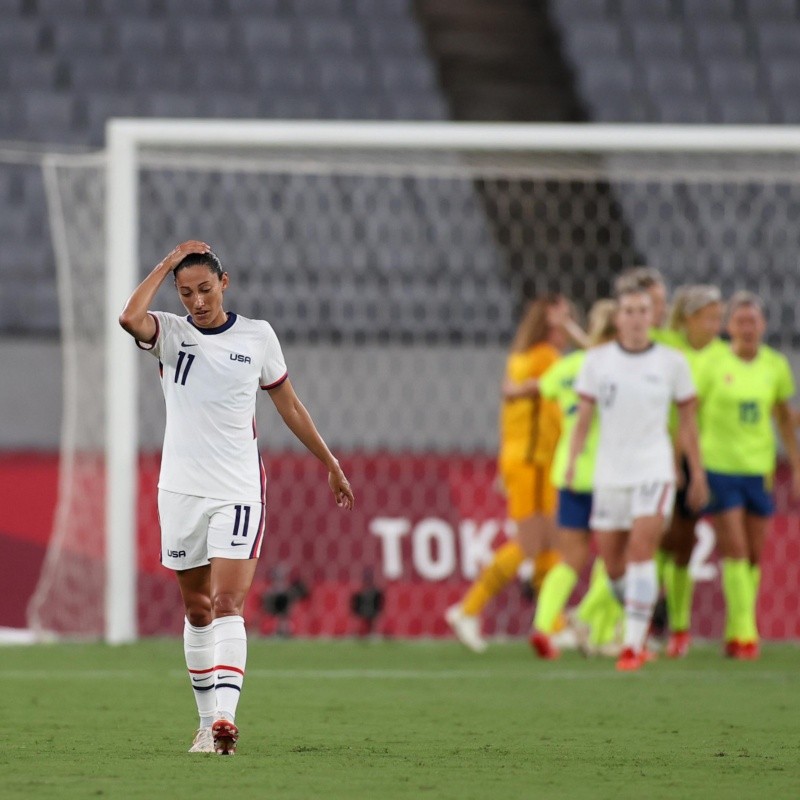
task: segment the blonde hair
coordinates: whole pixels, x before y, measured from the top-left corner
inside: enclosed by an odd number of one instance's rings
[[[614,286],[614,293],[617,298],[624,294],[629,294],[640,291],[645,291],[655,285],[666,285],[664,278],[660,271],[654,268],[643,266],[631,268],[622,273],[616,280]]]
[[[610,341],[615,338],[617,332],[615,318],[617,303],[611,299],[600,299],[593,304],[588,315],[588,346],[595,346]]]
[[[675,331],[681,331],[685,328],[687,319],[709,305],[722,302],[722,296],[718,287],[708,284],[698,284],[679,287],[675,293],[669,321],[669,328]]]
[[[728,321],[735,311],[743,307],[755,307],[763,316],[764,312],[764,306],[760,297],[751,291],[741,290],[734,293],[728,302],[727,311]]]
[[[512,352],[522,352],[537,344],[544,342],[547,338],[550,330],[547,318],[549,309],[563,300],[561,295],[553,293],[534,300],[529,304],[518,326],[510,347]]]

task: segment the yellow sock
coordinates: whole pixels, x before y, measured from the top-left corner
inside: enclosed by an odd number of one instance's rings
[[[534,591],[538,594],[542,586],[544,580],[548,572],[555,566],[561,562],[561,558],[558,550],[549,549],[541,552],[535,557],[534,566],[534,573],[532,579],[532,584]]]
[[[525,555],[516,540],[511,540],[499,548],[494,554],[493,560],[484,570],[468,591],[461,605],[464,613],[473,616],[480,614],[491,599],[511,582],[525,559]]]

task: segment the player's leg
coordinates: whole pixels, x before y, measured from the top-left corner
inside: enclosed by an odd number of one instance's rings
[[[631,514],[633,518],[626,554],[625,581],[625,632],[622,652],[617,667],[622,670],[635,669],[644,663],[646,640],[658,594],[658,581],[655,555],[664,532],[667,513],[671,510],[674,500],[674,484],[658,482],[637,487],[632,494]]]
[[[218,504],[211,516],[208,537],[208,550],[210,562],[210,595],[213,619],[216,720],[212,727],[215,751],[223,756],[235,753],[238,734],[235,719],[244,679],[247,657],[247,638],[243,615],[244,605],[254,577],[264,533],[264,511],[262,503]]]
[[[689,564],[695,541],[696,517],[686,513],[679,499],[676,503],[675,511],[665,539],[662,549],[670,553],[671,557],[665,566],[663,582],[666,596],[670,635],[666,653],[671,657],[681,657],[687,654],[690,642],[691,612],[693,593],[693,583],[689,571]]]
[[[737,658],[742,657],[744,646],[749,635],[748,610],[752,601],[753,586],[750,571],[749,550],[745,525],[745,506],[747,501],[741,477],[721,474],[708,471],[708,478],[712,499],[709,509],[711,515],[721,562],[723,596],[726,604],[725,645],[725,655]]]
[[[771,517],[774,512],[774,501],[763,479],[752,477],[747,479],[746,502],[744,520],[745,535],[748,553],[750,586],[750,591],[746,631],[748,636],[742,654],[746,658],[757,658],[759,654],[759,638],[756,612],[761,573],[760,568],[761,558]]]
[[[585,565],[589,556],[589,520],[591,509],[591,495],[562,490],[559,494],[558,509],[558,531],[557,535],[559,563],[551,568],[545,578],[537,597],[537,603],[530,643],[542,658],[555,658],[559,653],[549,640],[549,636],[554,632],[557,619],[564,609],[578,579],[579,572]]]
[[[211,732],[216,705],[214,687],[214,646],[209,578],[210,572],[207,556],[207,526],[206,503],[204,499],[160,490],[158,496],[158,504],[161,533],[161,564],[175,572],[184,607],[185,618],[183,635],[185,659],[199,718],[199,725],[189,752],[213,752]]]
[[[507,495],[509,517],[516,523],[517,535],[503,544],[493,554],[492,559],[469,588],[462,601],[448,608],[445,614],[446,621],[460,642],[473,651],[480,653],[486,650],[487,644],[480,631],[480,616],[487,604],[513,580],[526,557],[523,541],[528,548],[536,538],[543,536],[537,530],[535,499],[535,472],[529,465],[519,464],[504,468],[503,481]]]

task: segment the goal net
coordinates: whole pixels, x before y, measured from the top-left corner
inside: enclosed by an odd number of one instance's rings
[[[368,631],[404,636],[445,634],[442,611],[460,595],[502,538],[513,533],[494,485],[499,385],[509,339],[526,300],[545,291],[562,291],[585,311],[624,267],[645,263],[661,270],[672,287],[689,282],[716,282],[726,294],[743,287],[760,293],[769,309],[770,341],[793,358],[800,339],[794,299],[800,294],[800,134],[778,137],[771,131],[484,125],[284,124],[112,122],[110,147],[102,155],[50,158],[44,168],[59,276],[65,385],[59,508],[42,576],[30,606],[31,625],[41,631],[122,641],[141,635],[179,632],[183,621],[174,578],[160,566],[156,490],[164,413],[157,368],[115,324],[129,290],[178,242],[194,237],[210,242],[232,277],[225,308],[270,321],[281,339],[294,386],[349,474],[358,502],[352,514],[335,508],[323,470],[282,425],[266,396],[259,399],[257,429],[268,476],[268,533],[247,615],[250,626],[265,633],[344,635]],[[765,566],[762,616],[767,636],[800,636],[787,611],[798,603],[800,537],[779,473],[779,511]],[[696,552],[697,624],[706,636],[720,633],[722,603],[706,529]],[[488,633],[516,635],[529,625],[532,604],[521,582],[492,603],[485,624]],[[383,593],[383,610],[374,622],[358,616],[355,596],[374,588]],[[182,314],[173,286],[164,284],[154,307]]]

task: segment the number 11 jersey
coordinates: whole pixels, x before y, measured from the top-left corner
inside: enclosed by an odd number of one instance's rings
[[[277,336],[267,321],[249,319],[229,312],[226,322],[215,328],[198,328],[191,319],[164,312],[150,312],[158,327],[153,341],[137,344],[158,358],[166,409],[166,423],[158,488],[167,491],[215,499],[242,502],[262,502],[266,481],[258,450],[255,423],[255,405],[258,388],[267,389],[278,387],[287,377],[286,365]]]

